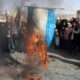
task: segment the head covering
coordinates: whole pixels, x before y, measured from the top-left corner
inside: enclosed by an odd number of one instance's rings
[[[72,27],[71,23],[68,23],[68,27]]]

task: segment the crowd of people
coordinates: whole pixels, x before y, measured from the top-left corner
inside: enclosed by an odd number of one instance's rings
[[[16,27],[16,22],[13,18],[13,16],[10,16],[10,20],[8,21],[6,21],[7,30],[6,31],[6,36],[5,34],[6,38],[6,51],[4,52],[14,53],[16,51],[22,52],[23,50],[23,38],[20,31],[21,31],[23,24],[22,26],[22,22],[20,26],[18,25],[20,27]]]
[[[80,48],[80,41],[79,43],[80,39],[80,20],[77,18],[73,18],[70,20],[65,19],[59,20],[57,20],[56,23],[55,36],[55,48],[61,49],[69,53],[70,54],[74,54],[75,55],[79,52]]]

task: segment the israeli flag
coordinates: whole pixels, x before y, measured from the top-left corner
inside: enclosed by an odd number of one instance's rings
[[[39,28],[42,30],[42,33],[44,37],[44,39],[46,43],[47,49],[49,47],[51,43],[54,36],[55,22],[55,9],[37,9],[36,12],[36,16],[38,23]]]

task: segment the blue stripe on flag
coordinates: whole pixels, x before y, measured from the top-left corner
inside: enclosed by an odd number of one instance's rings
[[[49,47],[53,38],[54,34],[55,21],[55,9],[49,9],[48,12],[48,17],[46,27],[46,31],[45,40],[47,48]]]

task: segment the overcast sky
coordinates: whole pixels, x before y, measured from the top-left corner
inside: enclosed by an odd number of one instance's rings
[[[57,8],[61,8],[75,10],[79,10],[80,8],[80,0],[22,0],[22,2],[26,1],[25,4],[26,5],[35,5],[41,7],[46,7]],[[20,4],[20,0],[0,0],[0,6],[2,6],[3,3],[3,7],[6,8],[11,10],[15,7]],[[2,7],[1,7],[1,8],[2,8]]]
[[[62,4],[62,8],[63,7],[67,9],[74,9],[72,10],[76,9],[74,10],[79,9],[80,11],[80,0],[64,0]]]
[[[79,10],[80,8],[80,0],[31,0],[27,2],[26,1],[26,5],[31,4],[36,4],[37,6],[44,7],[50,7],[53,8],[51,7],[56,8],[61,8],[75,10]]]

